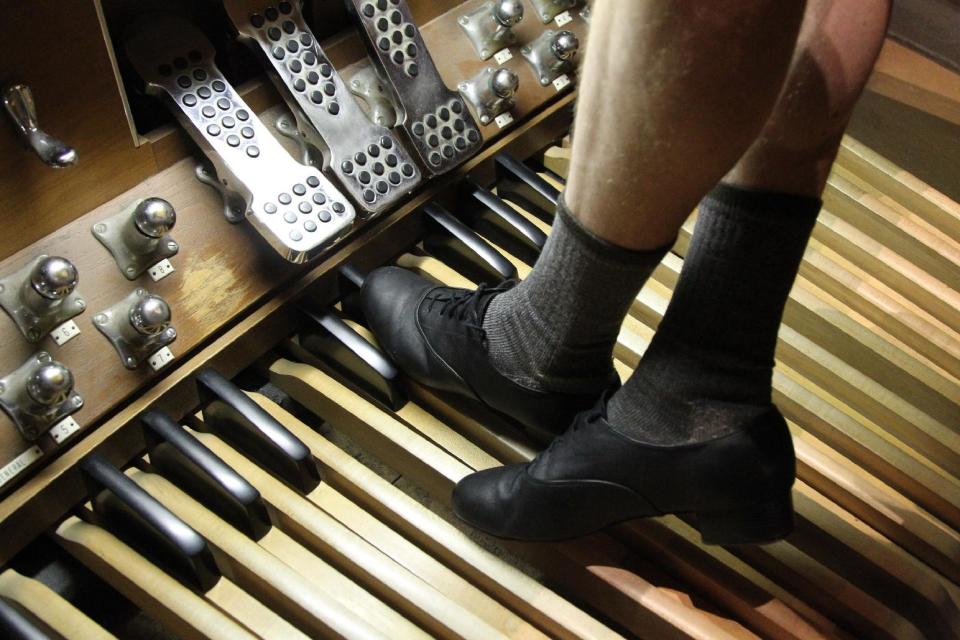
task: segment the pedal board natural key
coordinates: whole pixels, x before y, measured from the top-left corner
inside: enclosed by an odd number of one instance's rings
[[[371,57],[382,70],[395,98],[404,112],[402,120],[398,124],[410,138],[425,167],[434,174],[440,174],[450,170],[475,153],[482,144],[480,132],[460,96],[445,85],[429,53],[405,0],[350,0],[366,38]]]
[[[146,84],[147,92],[162,98],[213,165],[222,193],[232,202],[242,203],[243,212],[227,218],[235,222],[245,215],[276,250],[291,262],[304,262],[329,246],[349,229],[355,217],[354,207],[318,169],[296,162],[270,133],[214,64],[214,48],[198,28],[188,21],[171,16],[151,15],[134,25],[126,32],[126,51],[131,62]]]
[[[224,6],[241,40],[261,50],[270,65],[270,76],[296,118],[299,130],[308,143],[320,150],[324,157],[323,170],[335,176],[355,202],[367,211],[378,213],[388,208],[420,183],[421,175],[413,159],[386,127],[371,122],[349,91],[304,20],[296,2],[268,0],[224,0]]]

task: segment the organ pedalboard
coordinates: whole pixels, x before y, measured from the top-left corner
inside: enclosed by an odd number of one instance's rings
[[[334,10],[325,3],[226,0],[215,15],[107,14],[109,56],[118,55],[117,75],[143,90],[130,107],[165,105],[187,136],[168,126],[140,135],[137,150],[163,166],[136,184],[118,187],[92,210],[0,261],[0,458],[0,636],[20,639],[144,637],[273,638],[950,638],[960,630],[960,206],[850,137],[845,139],[779,335],[773,397],[790,424],[797,456],[796,533],[772,546],[703,547],[694,520],[683,515],[624,523],[576,541],[533,545],[493,539],[464,529],[449,509],[452,486],[473,471],[532,458],[536,442],[499,418],[411,382],[379,347],[358,310],[357,295],[367,272],[383,264],[398,264],[440,284],[470,288],[528,275],[546,241],[566,173],[578,51],[587,38],[588,8],[574,0],[470,0],[442,13],[436,2],[353,0]],[[677,283],[696,215],[630,308],[615,347],[616,368],[624,380],[641,358]],[[64,141],[19,127],[16,149],[45,173],[55,163],[28,155],[72,142],[36,84],[37,109]],[[82,190],[97,153],[80,144],[58,175]],[[232,54],[267,75],[244,82]],[[351,22],[357,31],[331,34],[327,22]]]

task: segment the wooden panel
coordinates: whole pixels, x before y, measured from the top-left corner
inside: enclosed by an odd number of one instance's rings
[[[32,87],[41,128],[77,149],[80,158],[76,165],[59,171],[46,166],[31,151],[25,148],[3,111],[0,129],[0,258],[5,257],[67,224],[72,220],[156,172],[150,148],[134,148],[93,0],[66,3],[55,0],[16,0],[5,4],[0,30],[0,83],[21,82]]]

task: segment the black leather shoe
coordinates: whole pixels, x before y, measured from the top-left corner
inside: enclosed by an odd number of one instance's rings
[[[571,428],[529,463],[508,465],[471,474],[460,481],[453,492],[454,511],[461,519],[481,530],[499,537],[531,541],[562,540],[592,533],[616,522],[671,513],[694,513],[704,542],[708,544],[741,544],[770,542],[786,536],[793,528],[791,488],[795,475],[795,458],[789,430],[778,410],[772,405],[740,429],[725,436],[701,443],[672,446],[644,444],[618,433],[606,421],[604,400],[595,409],[578,415]]]
[[[578,395],[535,391],[517,384],[496,371],[489,359],[482,322],[487,307],[494,296],[515,285],[513,281],[491,288],[481,285],[476,291],[438,286],[408,270],[397,267],[383,267],[373,271],[365,278],[359,299],[363,314],[381,346],[407,375],[421,384],[479,402],[542,442],[549,441],[564,430],[576,414],[594,404],[600,392]],[[611,389],[620,384],[611,368]]]

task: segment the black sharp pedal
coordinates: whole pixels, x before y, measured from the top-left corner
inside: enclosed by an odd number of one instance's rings
[[[511,201],[534,214],[546,222],[552,222],[560,195],[559,191],[551,185],[523,162],[505,153],[501,152],[495,155],[495,161],[497,172],[497,191],[500,197]]]
[[[224,0],[224,6],[241,40],[261,51],[270,68],[269,74],[297,120],[299,130],[310,144],[322,151],[324,157],[323,170],[337,178],[354,201],[367,212],[379,213],[394,205],[421,182],[421,174],[414,161],[388,128],[371,122],[349,91],[304,20],[296,3],[270,0]]]
[[[205,369],[198,374],[196,379],[200,396],[204,424],[221,438],[256,460],[275,475],[302,493],[311,492],[321,481],[318,467],[308,447],[235,385],[219,373],[211,369]]]
[[[204,180],[216,185],[226,200],[238,204],[229,218],[233,223],[246,216],[274,248],[291,262],[303,262],[323,251],[348,231],[355,219],[354,207],[319,170],[296,162],[270,133],[221,73],[214,62],[215,51],[201,31],[188,21],[167,15],[146,16],[126,31],[126,52],[134,67],[145,82],[148,93],[161,97],[211,162],[216,175]]]
[[[372,58],[381,70],[403,114],[397,125],[402,128],[411,141],[424,166],[433,174],[440,174],[450,170],[475,153],[482,144],[482,137],[476,124],[459,94],[445,85],[428,51],[405,0],[348,0],[354,11]]]
[[[248,482],[202,443],[166,414],[152,410],[141,416],[151,465],[175,484],[197,500],[210,508],[226,521],[253,539],[259,539],[269,531],[271,524],[267,510],[257,490]]]
[[[81,463],[81,469],[87,482],[97,524],[109,530],[146,557],[166,569],[184,584],[200,592],[207,592],[219,580],[220,574],[206,540],[131,479],[98,454],[94,453],[86,457]]]
[[[406,395],[401,388],[400,375],[396,366],[381,351],[353,329],[333,310],[317,311],[303,310],[312,322],[299,335],[299,343],[301,347],[374,400],[393,411],[400,409],[407,401]]]
[[[502,199],[490,191],[470,181],[465,181],[464,186],[465,194],[474,200],[474,205],[465,207],[471,227],[483,236],[489,239],[526,263],[531,265],[535,263],[546,241],[547,236],[542,230],[521,215]]]
[[[505,280],[517,277],[517,270],[509,260],[460,220],[438,205],[430,203],[423,208],[428,220],[428,232],[423,241],[423,246],[426,251],[475,282],[495,285]]]

